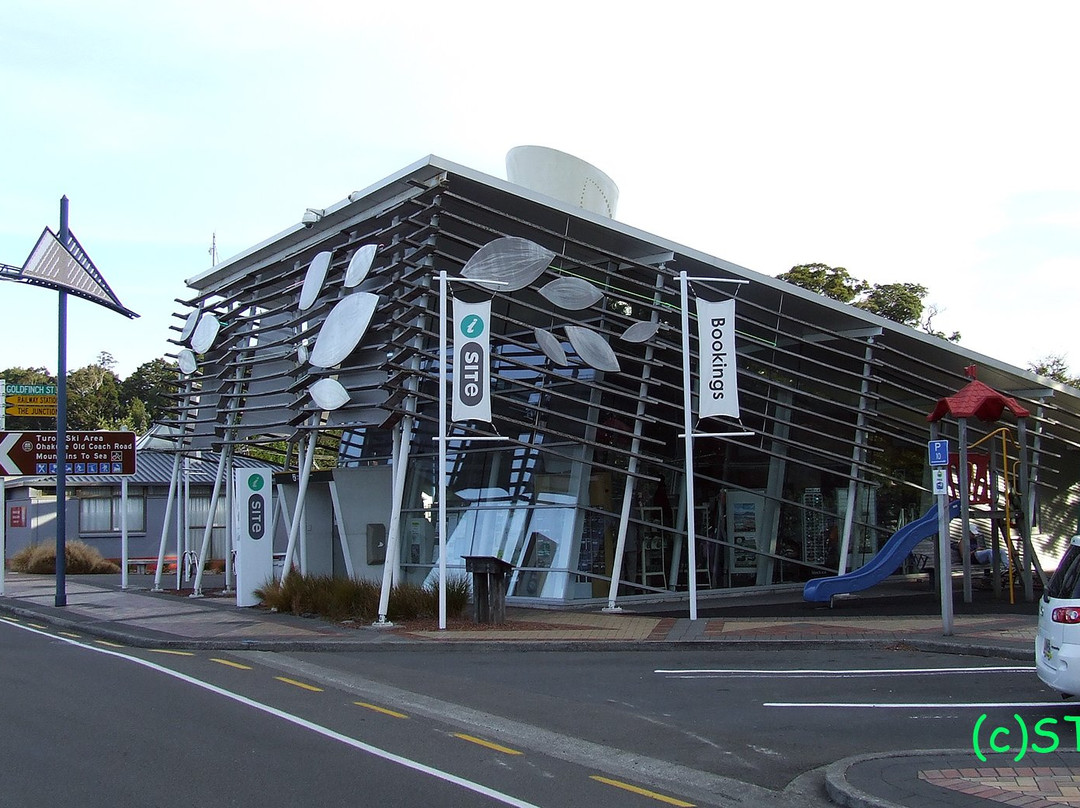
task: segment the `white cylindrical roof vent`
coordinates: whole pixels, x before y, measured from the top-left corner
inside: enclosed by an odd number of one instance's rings
[[[507,178],[511,182],[601,215],[611,217],[615,215],[618,199],[618,187],[610,177],[591,164],[569,154],[546,147],[528,145],[513,148],[506,155]]]

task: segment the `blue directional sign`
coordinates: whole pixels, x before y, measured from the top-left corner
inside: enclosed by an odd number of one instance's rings
[[[940,466],[947,466],[949,463],[949,445],[947,440],[932,440],[928,442],[928,449],[929,465],[933,467]]]

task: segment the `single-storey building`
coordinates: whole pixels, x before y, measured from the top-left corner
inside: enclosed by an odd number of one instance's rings
[[[679,597],[692,579],[699,591],[798,584],[813,576],[866,563],[898,528],[922,515],[933,500],[927,453],[931,411],[973,378],[1019,402],[1029,413],[1022,442],[1016,420],[966,424],[968,443],[996,446],[998,498],[984,516],[1001,520],[1002,502],[1014,495],[1012,543],[1028,524],[1036,557],[1051,567],[1076,530],[1080,484],[1080,391],[963,347],[630,226],[613,218],[618,188],[603,172],[560,153],[530,146],[510,153],[507,181],[431,156],[325,208],[306,208],[297,224],[188,280],[191,296],[177,316],[177,355],[183,376],[177,427],[183,451],[244,453],[249,446],[285,445],[290,476],[279,487],[291,511],[303,499],[305,517],[277,547],[311,572],[373,576],[384,571],[378,537],[385,536],[393,576],[433,581],[444,523],[447,566],[461,573],[468,555],[495,555],[512,566],[509,596],[558,603],[592,598]],[[79,518],[111,532],[115,523],[114,490],[102,490],[103,502],[79,498]],[[311,479],[316,440],[333,447],[335,468]],[[489,334],[479,353],[458,352],[451,341],[458,331]],[[447,412],[445,397],[478,401],[482,411]],[[955,445],[959,426],[946,417],[935,425]],[[687,401],[694,435],[690,464],[685,453]],[[719,395],[731,409],[710,410]],[[698,330],[706,310],[714,323]]]

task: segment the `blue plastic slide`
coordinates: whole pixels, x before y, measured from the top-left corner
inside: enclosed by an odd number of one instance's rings
[[[829,602],[833,596],[864,590],[880,582],[897,570],[918,543],[938,533],[938,513],[936,503],[924,516],[904,526],[892,536],[870,562],[856,570],[844,575],[812,579],[804,586],[804,600],[812,602]],[[952,500],[949,506],[949,519],[958,518],[960,509],[959,500]]]

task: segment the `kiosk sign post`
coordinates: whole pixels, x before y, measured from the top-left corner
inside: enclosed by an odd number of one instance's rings
[[[944,636],[951,636],[953,632],[953,614],[951,552],[949,538],[949,509],[947,479],[947,469],[949,461],[949,446],[947,440],[929,440],[928,445],[928,458],[932,471],[934,492],[938,510],[938,530],[939,582],[941,597],[941,606]]]
[[[273,538],[270,534],[270,517],[272,513],[271,470],[267,468],[241,468],[234,471],[235,494],[232,499],[232,519],[237,531],[237,550],[235,571],[237,577],[236,606],[241,607],[256,606],[262,601],[254,592],[273,576]]]

